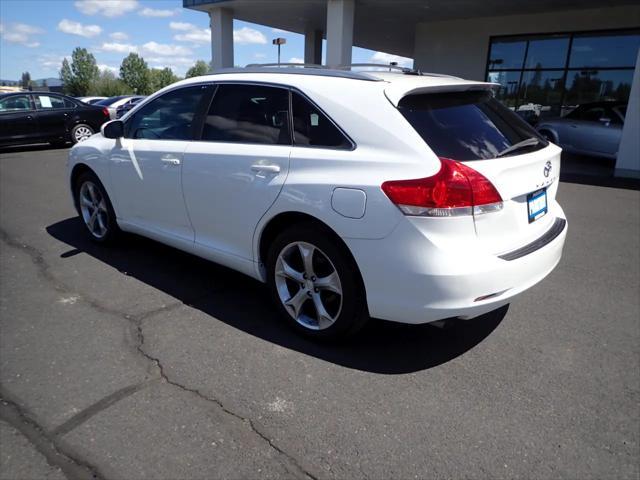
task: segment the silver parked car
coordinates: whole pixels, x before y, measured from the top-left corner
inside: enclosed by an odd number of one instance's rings
[[[537,130],[550,141],[560,146],[566,151],[574,153],[614,159],[616,158],[621,137],[627,105],[619,102],[598,102],[583,104],[579,106],[564,117],[541,120],[536,126]]]

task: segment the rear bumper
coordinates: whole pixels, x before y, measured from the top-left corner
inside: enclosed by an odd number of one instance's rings
[[[529,251],[510,260],[486,252],[479,243],[469,242],[462,247],[458,244],[450,247],[446,244],[432,242],[425,234],[408,222],[401,222],[392,234],[381,240],[346,240],[359,265],[366,288],[369,311],[372,317],[412,324],[425,323],[451,317],[472,318],[494,310],[510,302],[515,296],[539,282],[553,270],[560,260],[567,232],[567,222],[561,208],[556,206],[556,224],[561,223],[563,228],[544,239],[543,245],[529,246]]]

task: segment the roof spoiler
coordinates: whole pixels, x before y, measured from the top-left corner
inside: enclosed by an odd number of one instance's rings
[[[391,83],[385,90],[385,95],[392,104],[397,107],[401,99],[407,96],[424,93],[458,92],[478,90],[492,90],[502,85],[495,83],[467,81],[460,79],[460,82],[454,82],[442,85],[433,85],[417,86],[413,88],[409,88],[405,85]]]

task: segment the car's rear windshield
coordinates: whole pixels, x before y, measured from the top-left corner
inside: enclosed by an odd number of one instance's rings
[[[400,101],[398,109],[434,152],[437,156],[463,161],[491,159],[501,155],[516,155],[540,149],[547,145],[546,141],[540,137],[534,129],[516,114],[495,99],[490,91],[465,91],[410,95],[405,97]],[[539,143],[531,142],[526,146],[504,153],[508,148],[532,137],[538,139]]]

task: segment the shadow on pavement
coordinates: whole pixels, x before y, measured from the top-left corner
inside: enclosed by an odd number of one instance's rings
[[[80,253],[86,253],[118,270],[170,295],[178,300],[211,316],[211,321],[221,321],[242,331],[278,345],[349,368],[384,374],[402,374],[432,368],[458,357],[477,345],[498,326],[506,314],[508,306],[469,321],[454,319],[448,320],[444,328],[427,325],[407,325],[374,319],[354,338],[339,344],[319,344],[301,337],[285,326],[278,316],[269,299],[267,288],[261,283],[234,271],[145,238],[129,235],[118,245],[106,247],[89,240],[79,219],[71,218],[46,227],[47,232],[56,239],[69,245],[73,249],[62,254],[61,258],[68,258]]]
[[[615,160],[606,159],[563,152],[562,157],[560,180],[568,183],[638,190],[640,189],[640,179],[636,178],[620,177],[614,176],[615,172]]]

